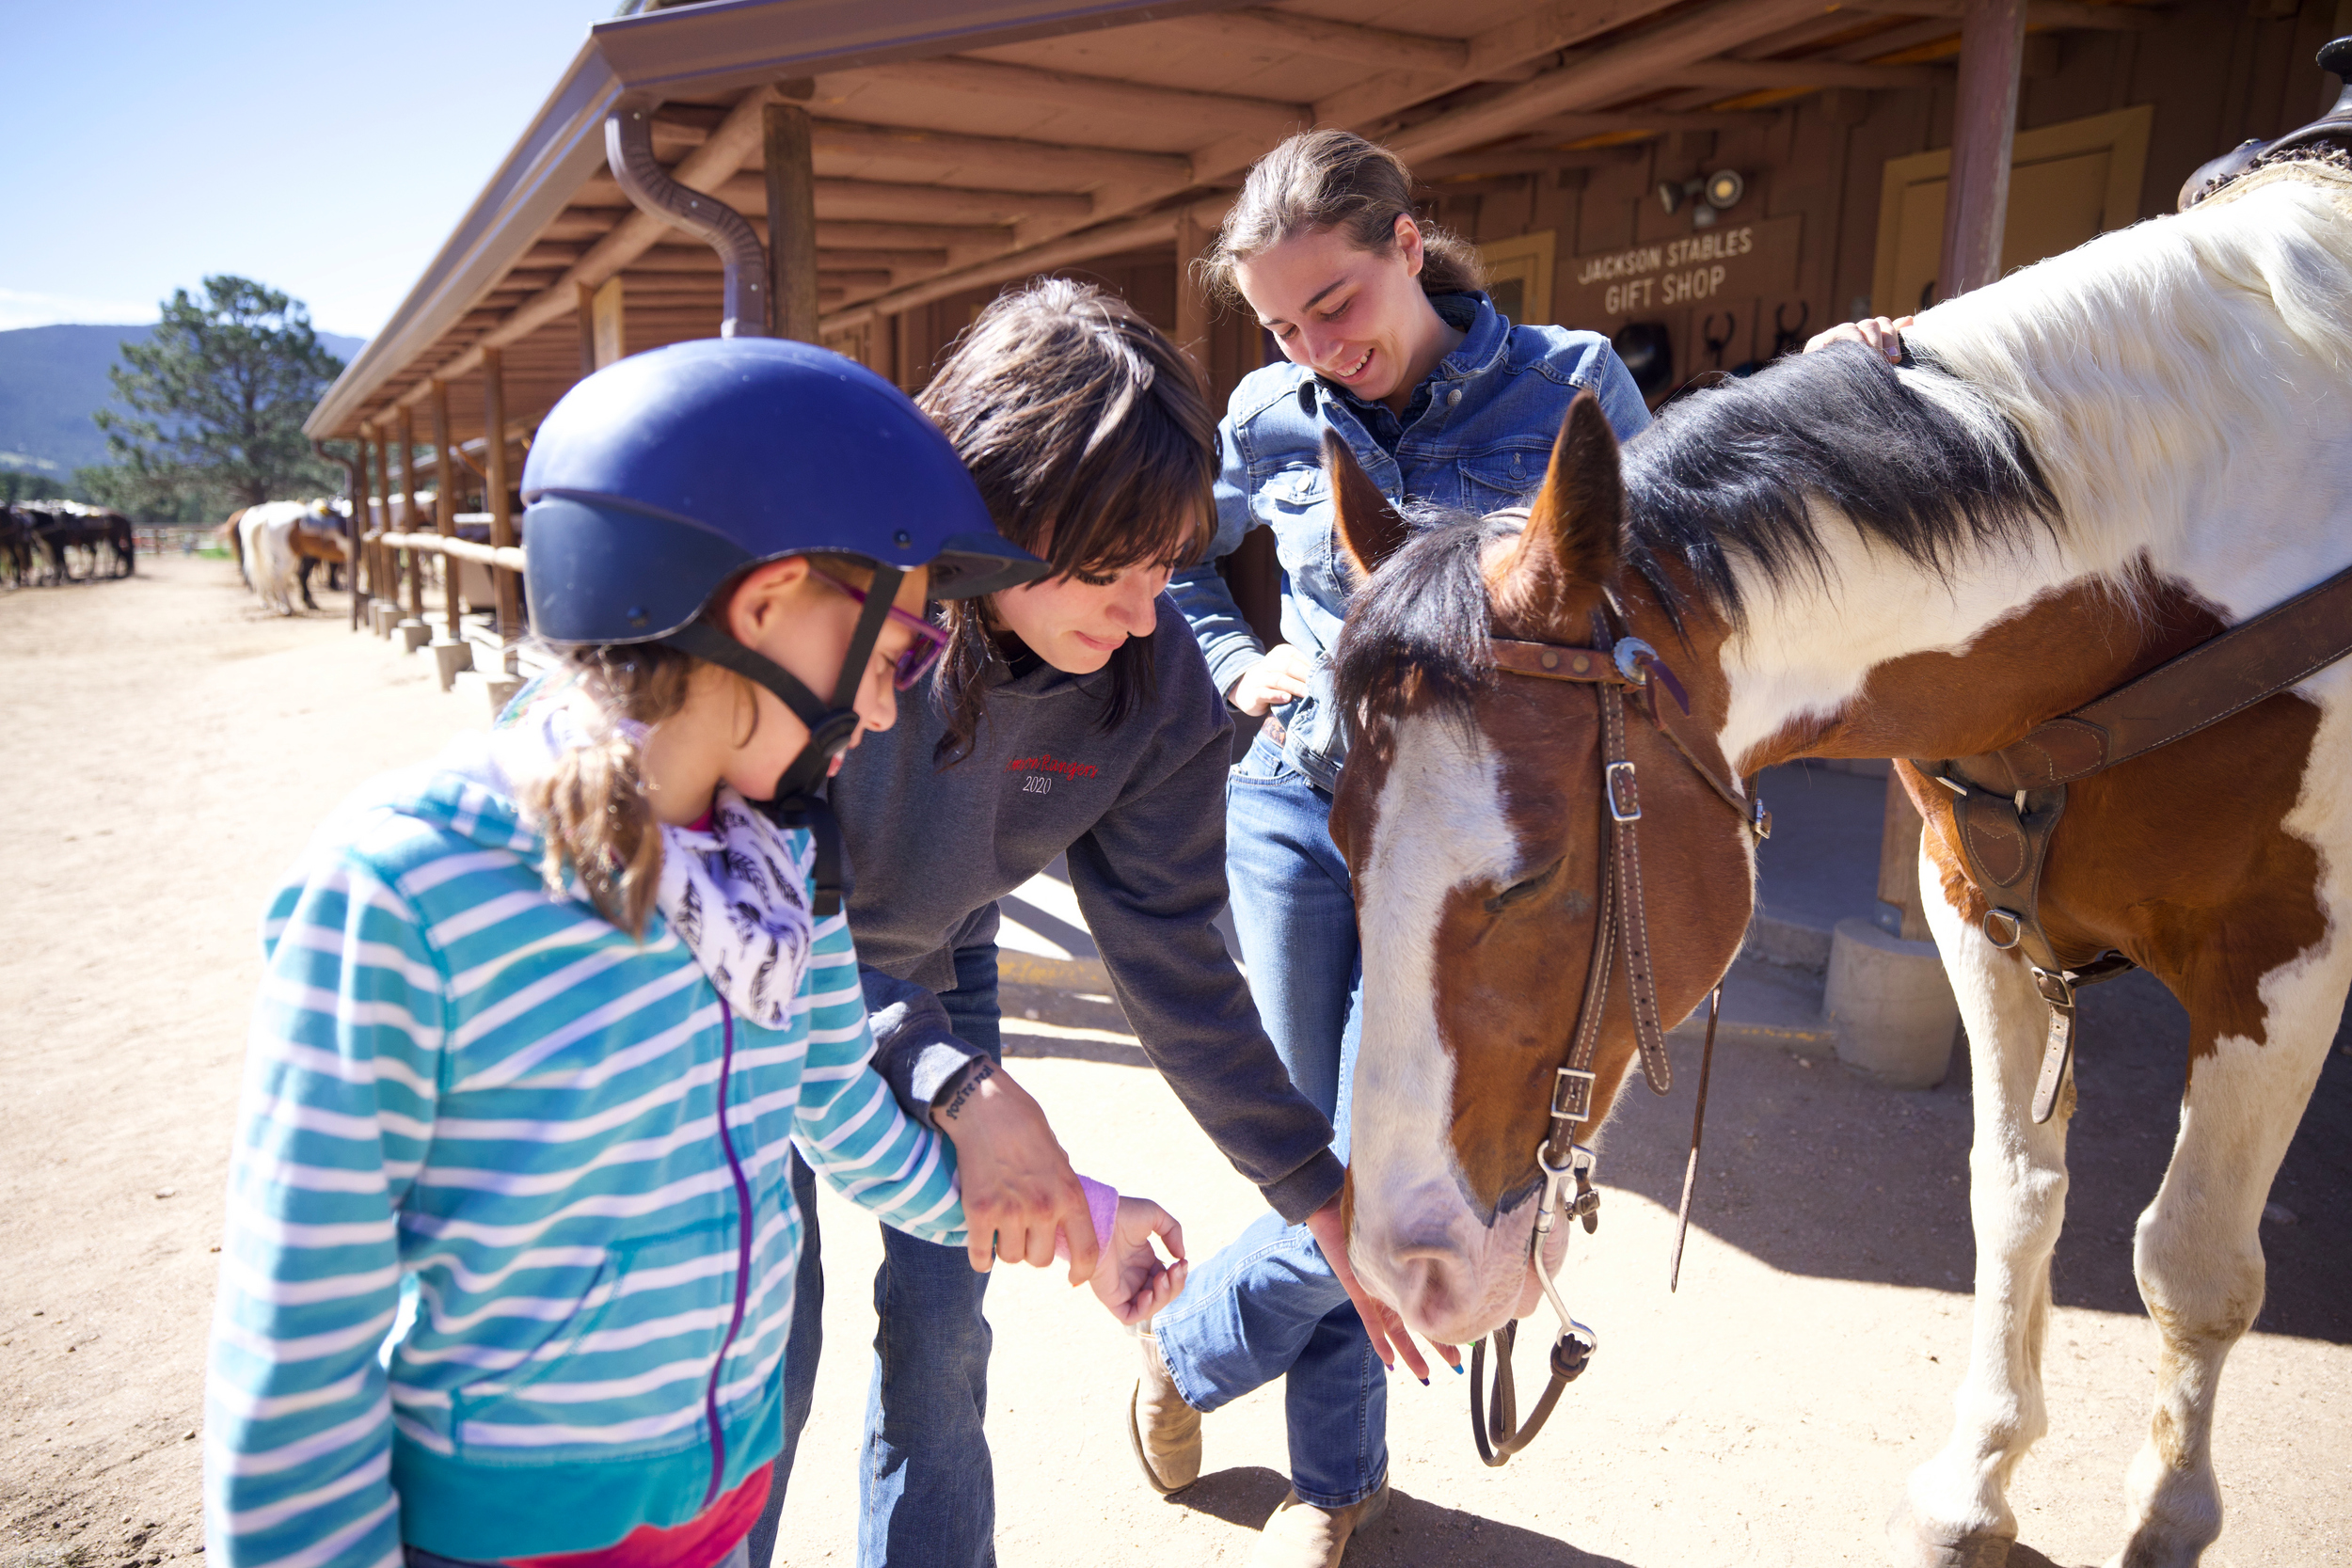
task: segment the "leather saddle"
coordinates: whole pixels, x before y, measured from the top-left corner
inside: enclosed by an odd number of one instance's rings
[[[2338,76],[2343,87],[2336,103],[2324,117],[2270,141],[2251,139],[2196,168],[2181,189],[2177,205],[2184,212],[2212,196],[2259,162],[2295,153],[2332,151],[2340,157],[2352,157],[2352,37],[2336,39],[2320,49],[2315,60],[2323,70]]]

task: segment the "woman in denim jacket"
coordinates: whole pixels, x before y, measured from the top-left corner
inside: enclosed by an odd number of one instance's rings
[[[1489,512],[1531,500],[1572,399],[1593,391],[1622,439],[1648,424],[1644,400],[1606,340],[1596,333],[1510,324],[1482,293],[1474,251],[1411,218],[1409,173],[1391,153],[1347,133],[1319,130],[1290,138],[1253,167],[1207,263],[1212,283],[1254,311],[1286,356],[1241,382],[1220,428],[1219,526],[1207,561],[1177,575],[1170,587],[1228,700],[1265,726],[1229,783],[1227,856],[1232,905],[1253,997],[1297,1085],[1332,1118],[1344,1156],[1362,985],[1348,871],[1327,822],[1346,743],[1326,669],[1352,589],[1336,541],[1321,442],[1335,433],[1389,498]],[[1293,1491],[1268,1524],[1252,1561],[1265,1568],[1331,1564],[1386,1501],[1385,1363],[1400,1354],[1426,1383],[1423,1361],[1391,1313],[1365,1323],[1310,1233],[1269,1212],[1194,1276],[1187,1292],[1155,1320],[1134,1411],[1138,1449],[1153,1484],[1168,1489],[1199,1473],[1200,1414],[1285,1374]],[[1281,644],[1262,647],[1213,564],[1258,526],[1272,528],[1282,570]]]

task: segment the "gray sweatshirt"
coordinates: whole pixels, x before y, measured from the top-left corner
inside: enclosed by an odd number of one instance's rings
[[[1148,1055],[1209,1137],[1285,1219],[1296,1223],[1337,1194],[1343,1176],[1328,1121],[1296,1089],[1263,1029],[1246,985],[1212,923],[1225,907],[1225,787],[1232,724],[1186,623],[1164,594],[1152,645],[1157,698],[1107,733],[1099,726],[1110,676],[1073,676],[1041,663],[1017,675],[1001,660],[991,662],[989,709],[970,756],[942,772],[932,759],[945,725],[926,694],[907,694],[893,730],[867,736],[847,759],[831,790],[853,876],[849,909],[881,1070],[910,1112],[927,1120],[932,1101],[979,1051],[955,1037],[936,993],[953,989],[956,950],[993,943],[1000,916],[995,903],[1066,851],[1072,885],[1124,1012]]]

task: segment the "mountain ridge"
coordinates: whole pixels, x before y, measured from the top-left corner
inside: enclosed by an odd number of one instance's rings
[[[105,437],[91,416],[113,400],[107,370],[118,362],[123,341],[145,342],[159,325],[97,325],[61,324],[0,331],[0,469],[17,469],[62,481],[70,479],[74,468],[106,462]],[[367,340],[319,331],[318,341],[347,364]]]

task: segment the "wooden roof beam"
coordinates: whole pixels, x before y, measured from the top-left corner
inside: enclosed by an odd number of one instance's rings
[[[1494,140],[1552,115],[1603,107],[1653,87],[1679,68],[1711,57],[1818,12],[1821,0],[1716,0],[1715,4],[1680,14],[1672,21],[1582,55],[1568,64],[1483,101],[1443,113],[1388,137],[1390,148],[1409,162],[1437,156]]]
[[[935,178],[942,174],[1018,178],[1084,187],[1117,182],[1189,183],[1193,177],[1191,161],[1184,156],[1081,147],[1008,138],[977,136],[832,120],[818,120],[811,123],[811,147],[816,157],[901,165]],[[823,181],[818,182],[821,216]]]
[[[815,182],[815,200],[819,220],[919,221],[933,218],[956,224],[987,225],[1042,216],[1084,218],[1093,214],[1094,200],[1085,194],[1060,191],[1019,192],[937,185],[820,178]],[[758,187],[756,200],[745,199],[752,211],[765,215],[765,187],[763,180],[746,180],[743,185]]]
[[[626,216],[555,282],[514,310],[501,324],[457,356],[427,371],[426,377],[396,400],[411,407],[430,398],[433,379],[448,381],[470,374],[481,367],[483,347],[506,347],[551,322],[576,312],[578,285],[597,286],[654,245],[673,226],[640,211]],[[771,90],[764,87],[745,92],[703,146],[669,172],[678,183],[707,194],[727,181],[761,145],[764,105]]]
[[[936,91],[1000,100],[1027,99],[1089,113],[1204,128],[1221,134],[1244,131],[1278,138],[1311,123],[1312,110],[1308,104],[1171,87],[976,59],[951,57],[899,62],[877,71],[842,72],[820,79],[819,91],[833,97],[833,86],[881,83],[914,86]]]
[[[945,249],[828,248],[820,236],[817,249],[819,272],[843,268],[866,268],[879,267],[897,270],[943,267],[948,263],[949,252]]]
[[[818,247],[924,247],[1008,246],[1014,241],[1010,230],[996,226],[840,221],[820,221],[818,230]]]
[[[2089,4],[2082,0],[2027,0],[2025,18],[2029,27],[2090,30],[2149,30],[2169,19],[2169,10],[2128,4]],[[1849,0],[1854,9],[1886,15],[1959,19],[1963,15],[1965,0]]]
[[[1735,131],[1754,129],[1770,123],[1772,111],[1696,111],[1638,108],[1605,112],[1568,114],[1549,119],[1525,129],[1518,137],[1496,150],[1517,151],[1531,150],[1533,144],[1548,145],[1573,138],[1629,131],[1655,131],[1662,134],[1682,131]]]
[[[1675,0],[1554,0],[1529,6],[1510,21],[1467,40],[1465,59],[1457,70],[1435,70],[1401,64],[1315,103],[1317,123],[1360,128],[1403,107],[1482,81],[1515,72],[1521,65],[1640,22],[1670,7]]]
[[[1163,24],[1190,35],[1242,46],[1311,55],[1330,59],[1446,75],[1459,74],[1470,68],[1471,46],[1468,40],[1399,31],[1260,8],[1198,14]]]
[[[1660,71],[1658,81],[1746,91],[1784,88],[1851,87],[1868,89],[1930,88],[1949,78],[1949,71],[1931,66],[1893,66],[1846,63],[1827,60],[1748,61],[1717,58],[1692,62]]]
[[[1456,194],[1457,182],[1493,176],[1519,176],[1547,173],[1561,169],[1616,166],[1641,154],[1625,147],[1586,150],[1540,149],[1471,153],[1426,161],[1413,168],[1416,179],[1424,188],[1434,188],[1438,194]]]

